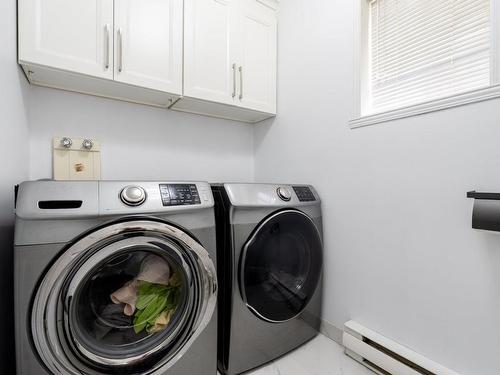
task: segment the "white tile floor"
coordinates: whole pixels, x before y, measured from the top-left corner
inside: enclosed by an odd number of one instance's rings
[[[320,335],[303,346],[299,348],[287,355],[267,365],[244,375],[373,375],[374,373],[360,364],[345,355],[342,347],[333,341],[322,335]]]

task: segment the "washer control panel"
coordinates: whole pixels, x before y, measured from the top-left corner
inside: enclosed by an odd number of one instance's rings
[[[161,198],[163,206],[169,206],[192,205],[201,204],[201,200],[196,184],[160,184],[159,186]]]
[[[307,186],[293,186],[293,189],[298,198],[300,202],[309,202],[316,201],[316,199],[313,193],[309,187]]]

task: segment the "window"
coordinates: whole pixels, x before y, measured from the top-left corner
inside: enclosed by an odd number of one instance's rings
[[[496,0],[357,0],[362,2],[359,10],[361,35],[357,37],[359,45],[358,78],[358,119],[351,122],[351,126],[361,126],[376,122],[418,114],[489,98],[500,95],[496,80],[497,62],[495,55],[499,38],[494,16]]]

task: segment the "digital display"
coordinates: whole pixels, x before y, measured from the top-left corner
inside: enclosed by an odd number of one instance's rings
[[[293,188],[300,202],[305,202],[316,201],[316,199],[310,188],[306,186],[294,186]]]
[[[201,204],[200,197],[197,188],[195,184],[159,184],[160,192],[163,206],[171,206],[190,205]]]

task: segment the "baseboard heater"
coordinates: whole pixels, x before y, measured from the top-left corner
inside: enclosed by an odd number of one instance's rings
[[[457,373],[377,333],[353,321],[345,322],[343,337],[343,342],[346,354],[375,372],[382,375],[459,375]]]

